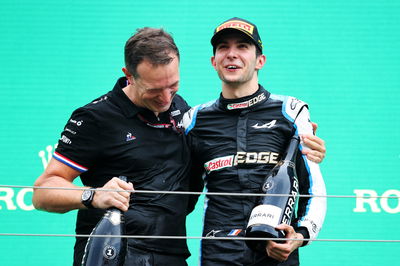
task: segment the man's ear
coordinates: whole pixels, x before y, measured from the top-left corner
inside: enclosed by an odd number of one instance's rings
[[[123,66],[122,70],[126,78],[129,82],[129,84],[132,84],[133,82],[133,75],[131,74],[130,73],[125,66],[124,68]]]
[[[266,62],[266,56],[263,54],[261,54],[261,55],[257,57],[256,69],[257,70],[258,70],[262,69]]]
[[[212,56],[211,59],[211,63],[214,68],[215,70],[216,68],[215,56]]]
[[[126,78],[127,76],[127,78],[132,76],[129,72],[126,67],[123,67],[122,70],[125,75]]]

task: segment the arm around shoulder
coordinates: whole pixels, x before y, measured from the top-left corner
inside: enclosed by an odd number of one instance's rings
[[[298,207],[298,223],[296,227],[306,229],[308,232],[308,237],[312,239],[316,238],[323,225],[326,214],[327,208],[326,187],[319,165],[309,158],[308,153],[307,156],[301,156],[299,162],[298,166],[296,169],[300,184],[300,193],[303,194],[310,195],[310,197],[299,198]],[[296,119],[296,125],[299,134],[312,134],[313,128],[310,122],[310,116],[307,108],[303,108]],[[303,151],[308,148],[307,143],[301,142],[302,150]],[[323,141],[320,145],[325,150]],[[306,241],[302,244],[307,244],[311,241]],[[306,238],[305,234],[301,234]]]

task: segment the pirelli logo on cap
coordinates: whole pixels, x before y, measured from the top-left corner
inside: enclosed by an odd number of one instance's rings
[[[232,20],[227,22],[226,22],[217,27],[216,31],[214,32],[216,33],[224,29],[229,28],[233,28],[246,31],[247,32],[251,35],[252,35],[254,30],[254,26],[248,23],[243,22],[243,21],[236,20]]]

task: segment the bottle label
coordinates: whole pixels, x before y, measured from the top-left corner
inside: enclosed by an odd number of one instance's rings
[[[280,216],[281,218],[282,209],[276,206],[272,205],[258,205],[253,209],[249,219],[248,225],[247,227],[260,224],[267,225],[274,227],[275,227],[279,224]]]
[[[117,254],[117,252],[115,248],[115,247],[108,245],[106,246],[105,246],[103,250],[103,254],[104,258],[109,259],[107,260],[111,260],[115,258]]]

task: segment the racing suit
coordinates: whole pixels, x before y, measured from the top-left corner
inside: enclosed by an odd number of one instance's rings
[[[184,126],[192,153],[193,160],[197,168],[204,167],[206,188],[208,192],[249,193],[261,193],[261,187],[267,174],[284,154],[286,148],[293,134],[313,134],[312,127],[309,118],[308,108],[305,103],[293,97],[273,95],[260,86],[255,94],[238,99],[226,99],[221,96],[215,101],[194,107],[184,115]],[[258,198],[249,196],[227,196],[207,195],[205,202],[205,211],[203,237],[243,237],[251,211],[258,203]],[[218,240],[208,239],[201,242],[201,261],[202,265],[299,265],[297,249],[284,264],[278,262],[266,256],[266,253],[259,253],[248,248],[243,240]],[[326,197],[300,197],[297,209],[297,215],[292,220],[292,226],[306,238],[315,238],[320,230],[323,223],[326,211]],[[300,186],[299,193],[303,195],[322,195],[326,194],[325,185],[317,164],[310,161],[298,151],[296,170]],[[298,149],[304,148],[302,142]]]

